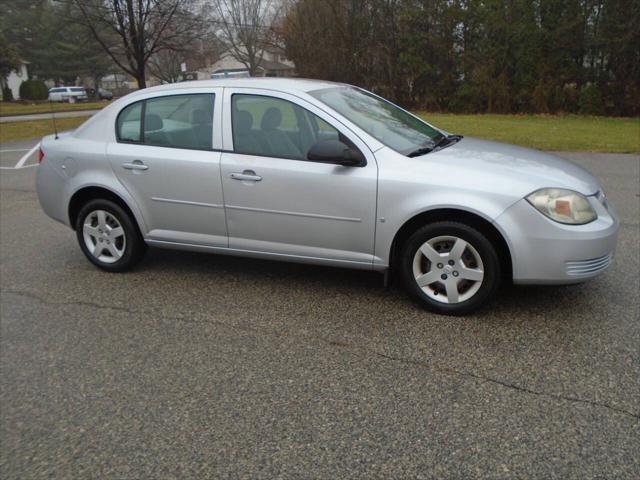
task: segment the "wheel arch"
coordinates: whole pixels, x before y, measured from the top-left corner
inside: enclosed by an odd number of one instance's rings
[[[389,255],[390,260],[389,264],[392,269],[399,256],[399,251],[404,242],[419,228],[427,224],[442,221],[456,221],[467,224],[484,234],[496,247],[497,252],[500,259],[504,276],[513,279],[513,271],[511,250],[508,243],[502,234],[491,221],[477,214],[466,210],[455,208],[439,208],[421,212],[408,219],[397,231],[391,244]]]
[[[67,212],[71,228],[75,230],[76,223],[78,214],[82,208],[88,201],[96,199],[104,199],[112,201],[117,204],[129,214],[140,232],[142,231],[140,220],[128,203],[118,194],[111,190],[101,186],[92,185],[83,187],[74,192],[69,201]]]

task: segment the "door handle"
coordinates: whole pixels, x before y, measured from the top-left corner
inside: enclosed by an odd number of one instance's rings
[[[123,163],[122,166],[124,169],[131,170],[146,170],[149,168],[142,161],[138,160],[134,160],[133,162],[129,163]]]
[[[262,180],[262,176],[256,175],[254,171],[248,170],[246,170],[241,173],[237,172],[231,173],[230,177],[235,180],[248,181],[252,181],[257,182]]]

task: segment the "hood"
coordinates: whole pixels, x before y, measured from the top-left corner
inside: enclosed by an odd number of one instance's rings
[[[564,188],[580,192],[585,195],[591,195],[597,192],[600,187],[595,177],[583,168],[569,161],[550,154],[535,150],[497,142],[482,140],[471,137],[466,137],[451,146],[423,157],[435,160],[440,160],[449,165],[456,165],[469,173],[478,172],[482,177],[490,175],[511,183],[513,187],[519,187],[520,194],[525,195],[537,189],[549,187]]]

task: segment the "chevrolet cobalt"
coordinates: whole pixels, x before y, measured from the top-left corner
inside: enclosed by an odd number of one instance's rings
[[[49,216],[75,230],[81,250],[92,263],[106,271],[119,272],[133,267],[144,256],[146,245],[388,272],[394,271],[413,298],[436,313],[462,314],[475,310],[494,297],[503,278],[518,284],[561,284],[582,282],[608,268],[616,245],[618,221],[597,180],[581,167],[544,152],[447,133],[376,95],[351,85],[299,79],[248,78],[179,83],[140,90],[112,103],[72,132],[42,139],[36,187],[42,207]]]

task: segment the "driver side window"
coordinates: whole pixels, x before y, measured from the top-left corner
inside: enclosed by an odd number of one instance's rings
[[[307,154],[313,145],[324,140],[339,140],[351,144],[336,129],[314,114],[291,102],[278,98],[258,95],[240,94],[232,94],[232,127],[234,152],[244,154],[300,160],[307,160]]]

